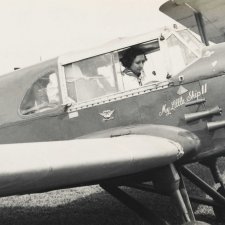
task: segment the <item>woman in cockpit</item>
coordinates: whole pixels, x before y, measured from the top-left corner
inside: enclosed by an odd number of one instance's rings
[[[125,89],[129,89],[136,88],[143,85],[144,84],[145,76],[143,68],[145,63],[147,59],[144,52],[140,49],[133,47],[134,48],[130,48],[124,53],[122,58],[121,61],[122,64],[125,68],[122,72],[124,84]]]

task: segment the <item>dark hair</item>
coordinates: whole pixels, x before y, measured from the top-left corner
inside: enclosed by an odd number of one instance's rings
[[[133,47],[131,48],[128,49],[128,51],[127,49],[123,55],[122,59],[120,60],[123,66],[127,68],[131,68],[129,67],[131,66],[133,62],[136,57],[136,56],[140,55],[144,55],[145,57],[145,59],[147,59],[143,50]]]

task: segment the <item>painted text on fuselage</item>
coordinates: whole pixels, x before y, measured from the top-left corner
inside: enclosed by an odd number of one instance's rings
[[[171,103],[162,105],[162,109],[159,113],[159,115],[160,117],[164,115],[167,116],[171,115],[172,113],[176,111],[176,109],[184,105],[186,105],[184,104],[193,100],[197,100],[203,95],[207,93],[207,84],[203,84],[205,85],[202,85],[200,90],[192,90],[181,96],[169,102]]]

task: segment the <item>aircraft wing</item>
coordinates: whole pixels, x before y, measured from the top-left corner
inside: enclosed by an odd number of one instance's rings
[[[183,149],[181,145],[174,141],[165,138],[143,135],[127,135],[122,137],[91,139],[82,139],[63,141],[35,143],[9,144],[0,145],[0,196],[5,196],[18,194],[33,193],[81,185],[96,181],[100,181],[111,178],[143,172],[154,168],[170,164],[180,158],[183,154]]]
[[[209,0],[171,0],[166,2],[160,7],[160,11],[177,21],[186,27],[187,27],[199,35],[198,22],[200,21],[196,21],[196,17],[197,13],[201,13],[204,23],[207,38],[211,41],[216,43],[225,42],[225,22],[224,18],[225,12],[225,0],[217,0],[213,1]]]

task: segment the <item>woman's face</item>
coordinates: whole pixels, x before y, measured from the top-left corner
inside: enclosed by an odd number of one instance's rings
[[[140,75],[142,70],[143,70],[144,62],[145,64],[146,59],[144,54],[140,55],[137,55],[134,60],[130,68],[133,73],[138,76]]]

